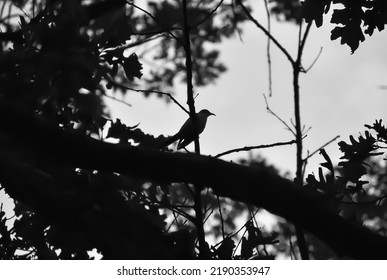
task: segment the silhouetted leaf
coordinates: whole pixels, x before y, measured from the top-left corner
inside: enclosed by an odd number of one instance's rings
[[[382,126],[382,121],[381,118],[378,122],[378,120],[375,120],[374,124],[372,126],[368,125],[364,125],[369,129],[373,129],[376,133],[377,131],[377,137],[379,141],[383,141],[383,142],[387,143],[387,129],[383,124]]]
[[[219,248],[217,249],[216,250],[216,254],[220,260],[231,260],[232,258],[233,251],[235,247],[235,242],[230,238],[232,237],[226,237],[222,242]]]
[[[133,81],[134,77],[141,78],[142,74],[141,69],[142,71],[142,65],[138,60],[138,58],[136,54],[134,52],[133,54],[129,56],[130,57],[124,59],[123,66],[126,76],[130,81]]]
[[[306,21],[307,22],[315,21],[317,27],[321,26],[323,22],[323,16],[324,12],[325,14],[329,11],[332,0],[306,0],[302,2],[302,15]]]

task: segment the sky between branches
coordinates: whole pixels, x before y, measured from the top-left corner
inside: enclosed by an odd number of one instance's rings
[[[386,119],[387,89],[383,89],[382,85],[387,85],[387,31],[377,32],[371,37],[367,38],[352,56],[348,46],[340,45],[339,41],[330,41],[330,31],[333,27],[329,24],[330,14],[324,18],[324,25],[318,30],[314,25],[307,40],[303,61],[304,67],[308,68],[313,62],[322,48],[322,53],[313,67],[308,73],[301,75],[301,118],[306,127],[311,127],[304,142],[305,152],[312,152],[338,135],[342,136],[326,148],[334,164],[338,163],[340,155],[337,142],[342,140],[347,141],[350,134],[357,136],[360,132],[364,132],[364,124],[372,124],[375,119]],[[215,113],[217,117],[210,117],[206,129],[200,137],[202,154],[214,155],[231,149],[291,140],[293,136],[276,118],[267,113],[263,94],[268,95],[268,71],[266,51],[267,37],[249,21],[243,27],[242,41],[237,37],[223,42],[219,47],[221,51],[221,59],[229,69],[216,83],[203,88],[195,88],[194,92],[199,94],[195,100],[197,110],[206,108]],[[156,97],[145,99],[141,97],[141,93],[130,92],[123,98],[133,106],[129,108],[112,100],[107,100],[114,118],[119,118],[129,125],[140,123],[140,128],[146,132],[156,135],[172,135],[177,131],[188,116],[174,103],[167,104]],[[285,56],[272,44],[271,49],[273,85],[273,95],[268,101],[271,109],[290,125],[294,115],[292,83],[292,68]],[[284,146],[265,150],[255,151],[266,157],[269,162],[280,168],[283,172],[290,171],[293,177],[296,167],[295,146]],[[272,32],[277,39],[292,55],[296,54],[298,26],[288,23],[280,23],[272,18]],[[309,160],[307,172],[317,172],[318,164],[324,160],[317,154]],[[258,4],[254,16],[263,24],[267,23],[263,4]],[[183,105],[186,101],[185,84],[178,87],[176,98]],[[244,152],[224,156],[224,160],[234,160],[249,156]],[[144,63],[143,68],[150,67]]]

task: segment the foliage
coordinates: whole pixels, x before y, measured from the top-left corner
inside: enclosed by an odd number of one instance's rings
[[[301,8],[300,1],[298,0],[269,0],[270,5],[272,3],[271,12],[281,19],[285,20],[286,21],[293,21],[296,23],[300,23],[302,19],[301,14]]]
[[[380,0],[355,0],[353,1],[343,0],[268,0],[271,4],[271,12],[281,19],[298,23],[303,19],[308,23],[315,22],[317,27],[321,27],[323,23],[323,16],[333,9],[332,15],[330,22],[336,25],[331,32],[331,40],[340,39],[341,44],[347,44],[351,49],[353,54],[359,46],[359,44],[365,40],[365,34],[372,36],[376,30],[383,31],[387,22],[387,5],[386,1]]]
[[[93,1],[87,4],[77,1],[3,1],[1,12],[10,8],[11,14],[4,14],[1,23],[6,32],[0,33],[0,38],[2,42],[0,80],[1,101],[18,110],[38,115],[44,120],[52,122],[69,131],[101,138],[107,129],[107,138],[118,139],[121,145],[138,145],[145,148],[153,148],[166,138],[161,136],[157,138],[143,132],[136,126],[127,126],[119,120],[111,120],[103,101],[108,89],[123,90],[138,83],[141,77],[147,89],[172,87],[177,76],[183,76],[185,53],[180,42],[182,34],[181,2],[149,2],[146,10],[125,1]],[[1,219],[3,258],[41,258],[84,259],[89,257],[88,252],[95,248],[105,258],[193,258],[194,229],[167,232],[165,212],[169,209],[177,211],[172,204],[180,202],[174,189],[119,174],[106,173],[96,170],[85,170],[48,161],[43,154],[36,163],[37,154],[31,153],[20,153],[20,147],[11,146],[16,139],[10,135],[2,135],[1,142],[3,153],[1,163],[12,161],[1,168],[2,185],[15,201],[15,220],[11,229],[7,232],[3,214]],[[223,5],[216,11],[217,20],[213,20],[214,7],[212,1],[196,1],[189,6],[192,46],[192,53],[195,57],[193,68],[196,85],[204,85],[213,80],[226,69],[218,60],[218,51],[205,49],[204,44],[214,44],[241,31],[238,24],[246,18],[239,8],[232,5]],[[138,45],[142,45],[157,40],[157,48],[153,52],[155,61],[162,61],[161,67],[154,67],[143,76],[143,65],[138,61],[146,55],[129,51]]]
[[[357,141],[350,135],[350,144],[343,141],[339,142],[338,144],[343,154],[337,168],[334,167],[330,158],[323,148],[320,152],[326,161],[320,165],[329,171],[325,175],[321,167],[317,177],[311,174],[306,178],[307,183],[306,187],[322,193],[326,198],[327,205],[348,219],[361,225],[366,224],[375,231],[385,234],[387,228],[384,219],[387,212],[385,197],[387,197],[385,185],[386,165],[378,160],[378,156],[383,155],[383,152],[375,152],[381,148],[379,144],[387,144],[386,129],[380,120],[376,120],[373,125],[364,125],[370,130],[364,131],[364,136],[360,135]],[[336,258],[335,254],[330,250],[328,256],[323,254],[321,250],[314,250],[314,255],[318,258]],[[315,247],[321,248],[321,243],[317,240],[312,238]],[[371,130],[377,133],[375,136],[371,134]]]
[[[376,29],[381,32],[387,23],[387,5],[386,1],[380,0],[358,0],[354,1],[340,0],[306,0],[302,2],[303,16],[307,22],[315,21],[317,27],[320,27],[323,23],[323,14],[326,14],[332,7],[333,11],[331,22],[337,25],[331,32],[331,39],[334,40],[340,38],[342,44],[346,44],[351,48],[352,53],[359,47],[359,43],[365,40],[364,34],[372,35]]]
[[[185,53],[183,45],[184,36],[183,32],[182,1],[149,1],[145,12],[139,9],[145,8],[132,5],[131,10],[131,20],[134,32],[138,37],[132,45],[141,44],[143,50],[138,54],[140,58],[152,56],[152,68],[148,70],[139,84],[150,90],[157,90],[161,88],[171,91],[176,83],[185,82]],[[194,58],[192,68],[194,85],[203,86],[215,81],[227,69],[219,60],[219,52],[214,46],[219,43],[225,38],[229,38],[237,32],[243,32],[239,25],[247,19],[240,7],[232,4],[222,4],[216,10],[216,18],[212,14],[217,6],[213,1],[190,1],[190,5],[187,7],[188,23],[190,27],[191,53]],[[160,36],[163,32],[166,36]]]

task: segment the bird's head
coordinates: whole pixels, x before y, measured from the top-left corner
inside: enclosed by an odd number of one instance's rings
[[[208,110],[206,109],[202,109],[204,110],[201,110],[198,114],[202,115],[206,117],[210,117],[208,116],[213,115],[215,116],[216,115],[212,113]]]

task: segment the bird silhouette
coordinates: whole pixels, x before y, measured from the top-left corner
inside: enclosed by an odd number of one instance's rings
[[[197,113],[196,114],[196,134],[195,129],[191,118],[188,118],[177,133],[169,138],[163,143],[163,148],[179,140],[177,148],[178,150],[184,148],[189,144],[194,141],[196,137],[204,131],[207,122],[207,118],[211,115],[216,115],[205,109],[204,109]]]

